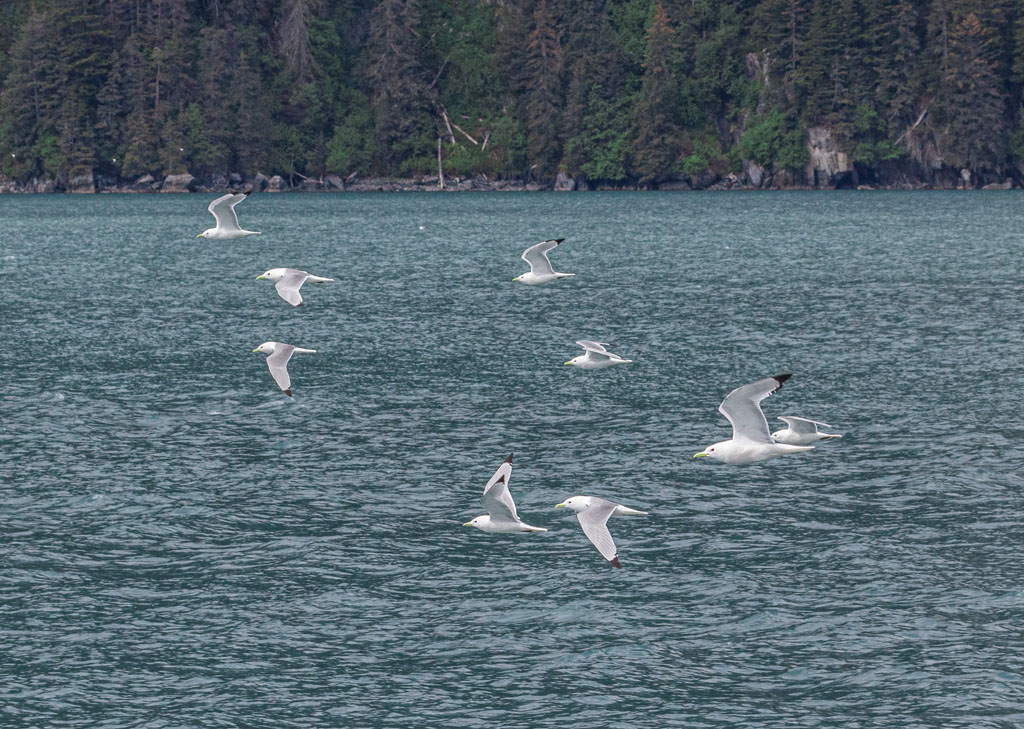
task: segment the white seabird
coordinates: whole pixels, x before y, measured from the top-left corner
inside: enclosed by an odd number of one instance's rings
[[[236,213],[234,209],[237,204],[248,197],[251,191],[243,193],[228,193],[216,199],[210,203],[208,210],[214,216],[217,223],[216,227],[208,229],[196,237],[220,240],[230,240],[260,234],[259,232],[245,230],[240,227]]]
[[[556,508],[569,508],[576,512],[578,520],[584,533],[605,559],[617,568],[621,568],[617,555],[617,549],[607,527],[607,522],[611,515],[646,515],[647,512],[632,509],[598,497],[588,496],[575,496],[556,505]]]
[[[820,432],[817,426],[832,427],[826,423],[793,416],[781,416],[777,419],[787,423],[788,427],[774,432],[771,437],[777,442],[793,445],[809,445],[820,440],[827,440],[843,438],[841,434]]]
[[[291,397],[290,380],[286,365],[294,353],[315,353],[317,350],[300,348],[293,345],[277,342],[265,342],[252,352],[259,352],[269,355],[266,360],[270,371],[276,383],[285,394]]]
[[[555,272],[547,256],[547,252],[553,249],[565,239],[550,239],[527,248],[521,256],[531,267],[530,272],[522,274],[512,280],[529,285],[540,285],[562,278],[575,276],[575,274]]]
[[[276,268],[269,270],[257,277],[257,280],[268,280],[275,281],[275,287],[280,297],[293,306],[300,306],[304,300],[298,291],[306,281],[317,283],[331,282],[335,279],[321,277],[312,275],[305,271],[289,268]]]
[[[564,363],[566,365],[574,365],[586,370],[599,369],[618,364],[632,363],[633,360],[623,358],[607,351],[605,347],[608,344],[589,340],[580,340],[575,343],[585,349],[585,354],[576,357]]]
[[[544,532],[548,529],[531,526],[521,521],[517,514],[516,509],[508,488],[508,483],[512,468],[511,464],[514,454],[510,454],[506,460],[502,463],[486,485],[480,502],[488,514],[476,517],[462,526],[473,526],[485,532],[494,533]]]
[[[737,388],[728,394],[719,407],[719,411],[729,420],[733,428],[733,439],[716,443],[695,454],[694,458],[708,457],[729,464],[744,464],[757,462],[796,452],[810,450],[814,447],[778,443],[772,440],[767,421],[760,407],[760,402],[779,389],[792,374],[782,374],[762,379]]]

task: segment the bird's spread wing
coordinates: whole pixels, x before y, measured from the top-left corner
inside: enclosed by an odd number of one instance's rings
[[[486,485],[481,500],[482,505],[491,517],[492,521],[499,520],[511,521],[516,523],[520,521],[513,501],[508,488],[508,483],[511,473],[512,453],[508,458],[502,463]]]
[[[522,255],[522,259],[530,265],[532,274],[552,274],[554,271],[547,256],[547,252],[556,246],[565,239],[550,239],[537,244],[526,249]]]
[[[279,342],[275,347],[275,351],[267,357],[267,363],[270,371],[276,382],[281,389],[285,391],[290,390],[290,379],[287,369],[287,364],[296,348],[292,345],[280,344]]]
[[[794,416],[780,416],[778,419],[788,424],[790,429],[795,432],[801,434],[813,434],[818,432],[817,426],[832,427],[826,423],[798,417]]]
[[[729,421],[733,428],[733,439],[751,441],[757,443],[772,443],[767,421],[760,407],[760,402],[779,389],[792,375],[782,374],[762,379],[740,387],[730,392],[720,405],[719,410]]]
[[[283,278],[276,282],[275,287],[280,296],[290,304],[296,307],[303,302],[299,290],[308,277],[308,273],[304,271],[293,270],[288,272]]]
[[[227,231],[240,230],[240,226],[234,208],[236,205],[247,197],[249,193],[242,193],[234,194],[230,193],[222,196],[211,202],[208,208],[209,212],[213,214],[216,220],[218,229]]]
[[[584,533],[606,560],[615,563],[617,550],[606,523],[618,504],[591,496],[590,506],[576,515]]]
[[[602,354],[609,354],[605,347],[607,344],[589,340],[580,340],[575,343],[589,352],[590,351]]]

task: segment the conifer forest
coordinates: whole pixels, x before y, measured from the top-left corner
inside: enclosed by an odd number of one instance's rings
[[[756,187],[942,187],[1021,186],[1024,173],[1024,0],[7,0],[0,11],[0,177],[9,190],[157,189],[167,176],[184,176],[210,188],[277,175],[286,187],[318,187],[371,178],[512,180],[561,189]]]

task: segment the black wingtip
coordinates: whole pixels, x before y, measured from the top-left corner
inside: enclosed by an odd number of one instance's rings
[[[284,392],[287,396],[292,397],[292,393],[290,388],[285,390],[284,391]]]
[[[792,377],[792,374],[780,374],[772,377],[779,383],[777,389],[781,388],[786,381]]]
[[[621,569],[621,565],[617,556],[610,560],[609,559],[610,564],[617,568]]]
[[[551,239],[553,240],[557,243],[555,244],[559,244],[565,240],[565,238],[560,238],[556,239]]]
[[[510,453],[510,455],[505,459],[504,463],[508,463],[511,464],[513,459],[514,453]]]
[[[248,196],[252,194],[253,190],[250,189],[250,190],[243,192],[242,194],[247,197]]]

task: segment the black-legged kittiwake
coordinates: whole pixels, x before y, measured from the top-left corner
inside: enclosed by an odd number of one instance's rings
[[[303,299],[299,290],[306,281],[317,283],[331,282],[335,279],[316,276],[312,275],[305,271],[291,268],[276,268],[269,270],[257,277],[257,280],[268,280],[276,282],[275,287],[280,297],[293,306],[301,306]]]
[[[575,274],[555,272],[547,256],[547,252],[551,250],[565,240],[564,238],[547,240],[527,248],[522,255],[522,259],[528,263],[531,268],[530,272],[522,274],[512,280],[529,285],[541,285],[558,279],[575,276]]]
[[[484,532],[493,533],[545,532],[548,529],[531,526],[521,521],[517,514],[516,508],[509,491],[508,484],[512,468],[511,464],[514,454],[510,454],[486,484],[480,503],[489,514],[476,517],[462,526],[474,526]]]
[[[578,520],[584,533],[605,559],[618,568],[622,568],[617,556],[617,549],[607,527],[607,522],[611,515],[646,515],[647,512],[636,510],[595,496],[574,496],[556,505],[556,508],[569,508],[576,512]]]
[[[285,394],[291,397],[290,380],[286,365],[294,353],[315,353],[317,350],[300,348],[293,345],[277,342],[265,342],[252,352],[259,352],[269,355],[266,360],[269,369],[276,383]]]
[[[248,197],[251,191],[243,193],[228,193],[211,202],[208,208],[209,212],[213,214],[217,223],[216,227],[208,229],[196,237],[220,240],[230,240],[260,234],[259,232],[245,230],[241,229],[234,209],[237,204]]]
[[[788,427],[772,433],[772,437],[776,442],[794,445],[809,445],[820,440],[842,439],[842,434],[820,432],[817,426],[832,427],[826,423],[794,416],[781,416],[777,419],[787,423]]]
[[[623,358],[606,350],[607,344],[589,340],[580,340],[575,343],[585,349],[585,354],[576,357],[564,363],[566,365],[571,365],[586,369],[598,369],[619,364],[631,363],[633,360]]]
[[[783,383],[790,378],[792,374],[780,374],[739,387],[728,394],[719,407],[719,411],[728,419],[733,428],[733,437],[729,440],[716,443],[695,454],[694,458],[708,457],[728,464],[744,464],[762,461],[789,453],[810,450],[814,447],[790,445],[772,440],[767,422],[759,403],[782,387]]]

